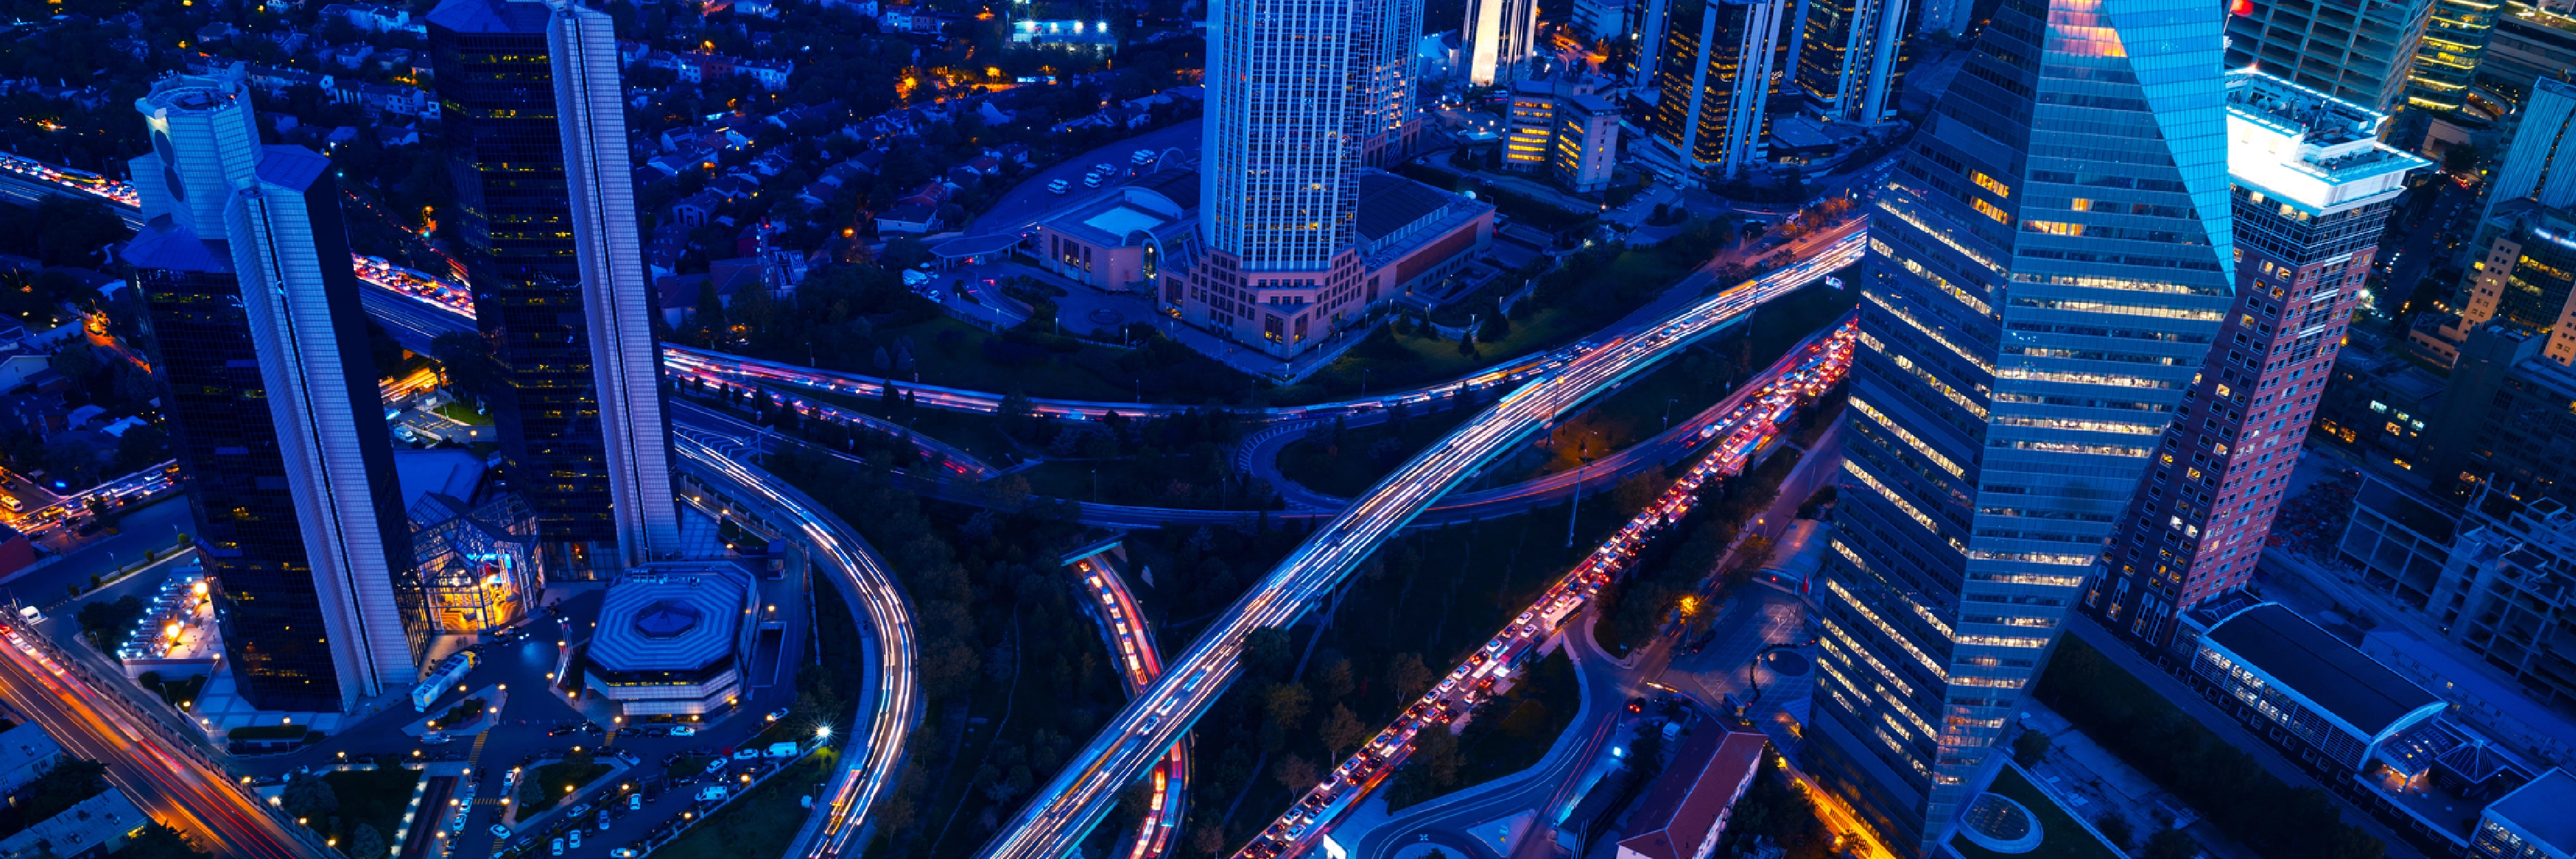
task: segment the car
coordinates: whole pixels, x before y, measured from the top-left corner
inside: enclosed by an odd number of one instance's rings
[[[701,788],[697,795],[697,801],[702,802],[720,802],[726,799],[729,793],[725,786],[715,785]]]
[[[581,845],[582,837],[582,830],[578,828],[573,828],[566,833],[567,843],[570,848],[578,849]]]
[[[613,819],[611,813],[608,809],[604,808],[597,813],[597,826],[604,834],[610,827]]]
[[[557,837],[550,840],[550,856],[562,856],[565,849],[565,839]]]
[[[644,731],[645,736],[656,738],[671,736],[673,729],[659,725],[646,727]]]
[[[630,811],[640,810],[643,803],[643,794],[639,792],[628,796],[628,807]]]
[[[790,711],[786,708],[781,708],[770,712],[765,715],[764,721],[769,722],[775,722],[787,716]]]
[[[761,757],[761,753],[759,749],[746,748],[735,751],[730,757],[734,760],[756,760]]]
[[[577,819],[588,813],[592,808],[586,803],[582,803],[571,807],[568,812],[570,818]]]
[[[511,834],[511,830],[502,825],[496,824],[490,827],[491,833],[497,838],[508,838]]]
[[[640,855],[639,851],[633,848],[620,847],[615,849],[610,852],[611,859],[634,859]]]
[[[727,765],[729,759],[719,756],[710,761],[704,771],[708,775],[713,775],[722,772]]]
[[[630,767],[638,767],[642,765],[641,759],[631,751],[624,749],[618,749],[613,754],[616,758]]]
[[[1071,186],[1070,182],[1064,179],[1057,179],[1050,182],[1047,188],[1052,193],[1060,195],[1068,193]]]
[[[1118,171],[1114,166],[1107,162],[1102,162],[1094,165],[1093,172],[1104,176],[1114,176]]]
[[[676,737],[690,737],[695,736],[696,730],[693,726],[687,725],[676,725],[669,729],[669,735]]]
[[[1086,187],[1097,188],[1103,184],[1104,180],[1100,174],[1095,173],[1086,175],[1083,182]]]

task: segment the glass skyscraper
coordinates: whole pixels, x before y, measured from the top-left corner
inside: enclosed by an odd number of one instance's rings
[[[1876,122],[1894,109],[1890,101],[1901,91],[1904,42],[1909,32],[1907,14],[1912,4],[1899,0],[1807,0],[1802,42],[1796,57],[1795,79],[1806,94],[1811,111],[1828,119]]]
[[[2234,282],[2222,55],[2223,6],[2198,0],[2003,0],[1960,74],[1877,194],[1860,304],[1860,335],[1834,538],[1815,593],[1823,656],[1808,738],[1811,769],[1904,855],[1927,855],[1995,762],[1990,750],[2046,656],[2231,306]]]
[[[658,344],[650,333],[650,281],[641,268],[613,40],[605,14],[555,0],[446,0],[427,16],[435,82],[461,217],[465,262],[478,325],[508,380],[501,391],[482,392],[496,419],[506,479],[536,510],[548,580],[580,579],[644,560],[658,540],[676,540],[676,506],[669,488],[666,427],[658,398]]]
[[[2407,78],[2435,0],[2253,0],[2228,21],[2227,68],[2254,68],[2373,110],[2389,111],[2406,88]]]
[[[2410,172],[2431,166],[2428,161],[2377,142],[2385,114],[2249,69],[2227,75],[2234,230],[2238,250],[2237,301],[2129,505],[2084,602],[2106,627],[2151,647],[2168,644],[2177,613],[2246,582],[2254,569],[2352,314],[2388,218]]]
[[[2436,0],[2415,57],[2406,94],[2409,107],[2446,114],[2464,107],[2501,9],[2503,0]]]
[[[154,365],[204,564],[209,574],[229,669],[245,699],[264,711],[338,711],[414,682],[414,654],[427,635],[403,509],[332,171],[326,157],[297,146],[261,146],[244,73],[236,67],[213,75],[164,77],[136,105],[150,132],[154,151],[129,163],[147,225],[122,253],[148,308],[147,324],[159,346]]]
[[[1718,181],[1737,178],[1765,158],[1770,102],[1793,62],[1800,23],[1792,12],[1798,5],[1784,0],[1672,0],[1652,84],[1657,98],[1645,130],[1685,164]]]

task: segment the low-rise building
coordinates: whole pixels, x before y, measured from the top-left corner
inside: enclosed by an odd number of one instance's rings
[[[0,733],[0,796],[12,793],[53,766],[64,755],[61,746],[37,724],[27,722]]]
[[[1554,148],[1551,160],[1554,177],[1559,184],[1576,193],[1592,193],[1608,188],[1614,177],[1619,150],[1622,111],[1617,101],[1597,94],[1579,94],[1560,99],[1557,106]]]
[[[1170,170],[1149,174],[1137,182],[1096,192],[1040,222],[1037,231],[1028,240],[1042,268],[1085,284],[1110,291],[1142,291],[1150,294],[1170,247],[1188,241],[1195,228],[1195,212],[1200,196],[1200,174],[1194,170]]]
[[[1617,843],[1615,859],[1708,859],[1721,839],[1733,807],[1753,783],[1769,741],[1762,733],[1734,732],[1705,727],[1685,741],[1674,758],[1630,816],[1626,837]]]
[[[740,566],[725,562],[672,562],[640,566],[612,582],[602,600],[587,657],[586,689],[620,704],[626,716],[704,715],[730,706],[740,693],[756,625],[751,616],[759,600],[754,581]]]
[[[0,841],[0,856],[13,857],[54,856],[63,859],[85,859],[110,855],[153,821],[117,788],[109,788]]]
[[[2446,703],[2352,648],[2286,607],[2266,602],[2238,608],[2215,599],[2185,616],[2188,624],[2214,620],[2188,638],[2193,650],[2189,674],[2211,700],[2294,752],[2291,757],[2316,770],[2339,773],[2359,772],[2384,743],[2410,727],[2441,714]]]
[[[2471,844],[2476,859],[2569,859],[2576,856],[2576,778],[2563,769],[2553,769],[2486,807],[2481,813],[2476,834]]]

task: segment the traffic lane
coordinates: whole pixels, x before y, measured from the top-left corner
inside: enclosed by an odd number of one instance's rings
[[[38,721],[57,742],[80,756],[106,764],[110,781],[156,818],[208,845],[222,845],[227,854],[260,857],[293,857],[303,852],[288,846],[291,836],[275,829],[279,824],[230,788],[211,784],[222,775],[197,772],[191,762],[178,760],[126,728],[92,702],[97,694],[70,677],[52,677],[14,647],[0,647],[0,688],[14,709]]]

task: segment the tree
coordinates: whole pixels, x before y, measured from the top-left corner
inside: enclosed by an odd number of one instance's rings
[[[2143,859],[2192,859],[2201,851],[2197,842],[2179,828],[2169,828],[2151,835],[2146,841],[2143,851]]]
[[[1352,664],[1348,658],[1336,656],[1325,663],[1317,675],[1316,683],[1317,691],[1323,699],[1336,701],[1347,700],[1356,690]]]
[[[2095,818],[2095,828],[2115,847],[2125,851],[2130,848],[2135,832],[2133,826],[2126,817],[2115,810],[2106,809]]]
[[[1277,627],[1263,627],[1248,634],[1244,640],[1242,662],[1248,675],[1263,677],[1282,677],[1290,666],[1289,637],[1286,631]]]
[[[1318,783],[1319,775],[1316,766],[1298,755],[1292,753],[1282,756],[1272,769],[1272,777],[1293,794],[1302,794]]]
[[[338,809],[339,805],[335,792],[323,778],[317,775],[304,775],[294,779],[285,786],[281,800],[282,806],[291,816],[308,819],[325,817]]]
[[[1300,726],[1312,703],[1311,693],[1300,683],[1292,681],[1273,685],[1265,692],[1264,701],[1268,718],[1283,729],[1293,729]]]
[[[1417,698],[1430,688],[1432,676],[1419,654],[1409,652],[1396,655],[1390,662],[1389,673],[1390,686],[1398,698],[1399,703]]]
[[[2456,175],[2463,175],[2475,173],[2483,161],[2483,154],[2475,145],[2467,143],[2457,143],[2446,149],[2442,157],[2443,171]]]
[[[1320,735],[1329,750],[1336,758],[1356,749],[1368,740],[1370,733],[1347,706],[1337,702],[1323,724]]]
[[[129,839],[126,846],[115,854],[123,859],[209,859],[210,854],[194,849],[182,834],[162,824],[150,823]]]
[[[2035,730],[2026,730],[2014,738],[2011,746],[2015,762],[2027,768],[2035,765],[2044,758],[2051,745],[2048,735]]]
[[[381,326],[371,319],[367,323],[370,357],[378,378],[392,378],[401,370],[406,350]]]
[[[1445,725],[1435,724],[1416,734],[1414,739],[1415,751],[1406,765],[1424,778],[1425,786],[1437,791],[1446,792],[1457,784],[1460,763],[1457,738]]]
[[[378,830],[370,824],[360,823],[352,833],[347,854],[352,859],[377,859],[385,854],[386,846],[384,838]]]

